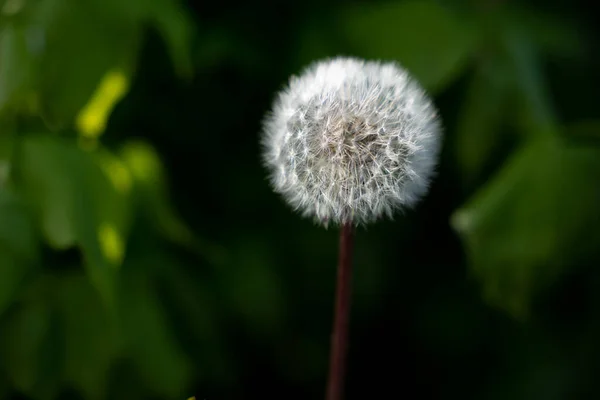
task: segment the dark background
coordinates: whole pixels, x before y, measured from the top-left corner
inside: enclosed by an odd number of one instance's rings
[[[394,221],[385,221],[357,230],[349,360],[346,399],[591,399],[600,396],[597,376],[600,369],[600,193],[599,32],[594,9],[573,1],[308,1],[277,5],[270,2],[171,2],[167,0],[0,0],[0,397],[10,399],[269,399],[310,399],[324,396],[333,302],[338,230],[321,228],[295,214],[269,187],[260,159],[259,134],[263,117],[288,78],[316,59],[339,55],[399,61],[430,91],[440,111],[446,132],[438,173],[428,194],[415,209],[398,213]]]

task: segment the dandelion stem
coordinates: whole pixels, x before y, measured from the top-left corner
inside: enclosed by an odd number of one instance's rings
[[[340,233],[339,254],[336,289],[333,330],[331,340],[331,347],[329,377],[327,388],[326,400],[341,400],[343,395],[347,348],[350,307],[351,294],[352,262],[352,258],[354,237],[353,226],[349,223],[342,225]]]

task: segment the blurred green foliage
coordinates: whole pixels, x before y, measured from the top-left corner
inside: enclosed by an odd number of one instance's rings
[[[274,94],[289,76],[316,59],[341,54],[400,61],[437,99],[446,133],[438,175],[428,196],[417,209],[358,233],[348,398],[380,398],[401,386],[423,398],[550,399],[594,398],[600,391],[593,374],[600,365],[599,273],[600,251],[600,119],[595,88],[600,84],[597,29],[586,9],[571,3],[432,1],[304,2],[288,13],[265,2],[233,4],[166,0],[0,0],[0,398],[55,399],[104,399],[265,398],[306,399],[321,395],[325,377],[337,246],[335,230],[326,231],[294,215],[270,190],[259,162],[258,131]]]

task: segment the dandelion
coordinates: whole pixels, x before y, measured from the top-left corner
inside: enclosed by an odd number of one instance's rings
[[[268,168],[273,189],[282,195],[294,209],[326,226],[330,223],[359,225],[372,222],[384,215],[391,217],[395,209],[412,206],[425,193],[434,170],[440,146],[441,129],[434,106],[419,85],[409,77],[407,72],[394,63],[369,62],[351,58],[337,58],[312,64],[298,77],[293,77],[286,88],[277,97],[272,112],[266,119],[262,138],[264,163]]]
[[[371,223],[386,215],[391,217],[395,210],[412,206],[425,194],[434,171],[441,143],[441,128],[436,109],[421,87],[397,64],[341,57],[318,62],[310,66],[298,77],[292,77],[286,88],[280,92],[265,122],[262,136],[263,160],[268,170],[273,189],[284,197],[292,207],[326,227],[331,223],[341,226],[337,283],[327,396],[327,400],[341,400],[347,345],[351,281],[351,258],[355,226]]]

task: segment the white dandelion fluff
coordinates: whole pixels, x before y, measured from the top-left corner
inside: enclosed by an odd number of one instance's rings
[[[441,140],[441,128],[435,107],[420,86],[398,64],[367,61],[351,58],[336,58],[311,64],[299,77],[292,77],[288,85],[276,98],[272,111],[265,120],[262,136],[263,157],[274,190],[282,195],[293,208],[325,225],[329,223],[358,225],[372,222],[384,215],[392,216],[394,210],[413,205],[426,191],[435,167]]]

